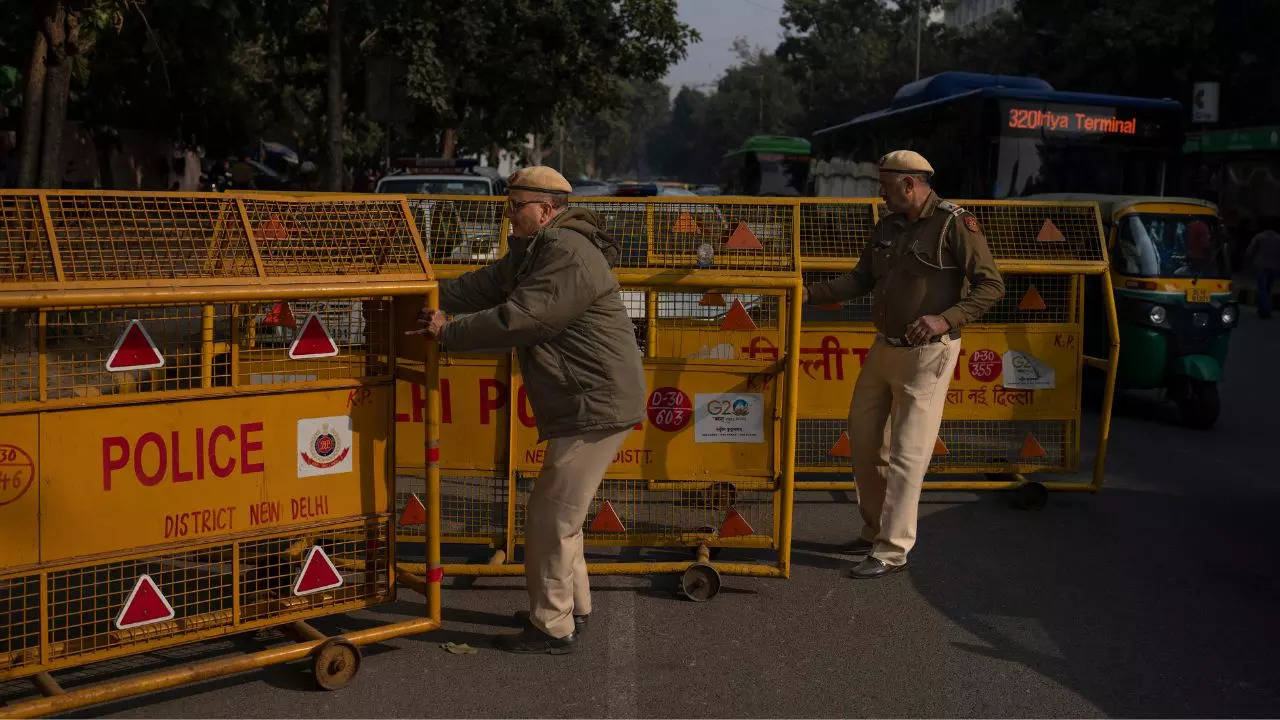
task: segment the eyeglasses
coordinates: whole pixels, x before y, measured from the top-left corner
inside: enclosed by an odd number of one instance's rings
[[[509,197],[506,202],[506,206],[510,214],[513,215],[525,206],[531,204],[546,203],[546,200],[540,200],[540,199],[521,201]]]

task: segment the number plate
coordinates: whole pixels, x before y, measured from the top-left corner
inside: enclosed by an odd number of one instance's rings
[[[1194,287],[1186,290],[1186,299],[1188,303],[1208,304],[1211,300],[1211,292],[1209,288]]]

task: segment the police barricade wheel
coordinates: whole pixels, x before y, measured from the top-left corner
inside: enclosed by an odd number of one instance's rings
[[[1013,503],[1016,508],[1026,510],[1040,510],[1044,508],[1048,499],[1048,489],[1040,482],[1029,481],[1015,488]]]
[[[361,654],[357,646],[345,639],[333,638],[322,644],[313,656],[313,676],[317,685],[323,689],[333,691],[345,687],[358,672],[361,659]]]
[[[704,602],[710,600],[718,593],[721,583],[720,574],[711,564],[703,562],[695,562],[681,576],[679,591],[680,595],[695,602]]]

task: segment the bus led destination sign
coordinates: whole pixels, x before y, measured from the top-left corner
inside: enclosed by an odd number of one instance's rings
[[[1049,133],[1085,133],[1127,135],[1137,135],[1137,117],[1126,118],[1117,118],[1114,112],[1084,111],[1070,110],[1062,111],[1034,108],[1014,108],[1008,108],[1007,127],[1011,129],[1026,130],[1042,130]]]

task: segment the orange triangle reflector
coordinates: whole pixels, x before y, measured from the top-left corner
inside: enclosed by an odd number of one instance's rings
[[[1019,303],[1018,308],[1023,311],[1041,311],[1049,309],[1043,298],[1034,285],[1031,285]]]
[[[258,227],[254,239],[281,242],[287,239],[287,233],[283,225],[277,217],[273,216],[264,223]]]
[[[763,246],[758,239],[745,222],[740,222],[731,234],[727,243],[727,247],[731,249],[746,250],[764,250]]]
[[[736,299],[734,302],[721,325],[721,330],[744,330],[753,331],[757,329],[757,326],[740,300]]]
[[[949,455],[949,450],[939,436],[935,440],[935,445],[932,456],[937,457]]]
[[[1065,242],[1065,237],[1055,224],[1051,220],[1046,219],[1036,238],[1037,242]]]
[[[836,457],[851,457],[850,438],[847,431],[842,433],[834,445],[828,450],[828,455]]]
[[[721,307],[727,304],[722,294],[709,291],[703,295],[699,301],[699,305],[704,306],[714,306]]]
[[[297,329],[297,323],[288,302],[276,302],[266,314],[262,322],[263,326],[274,326],[287,327],[293,329]]]
[[[1026,436],[1019,456],[1024,459],[1040,458],[1044,457],[1048,454],[1043,447],[1036,439],[1029,431]]]
[[[398,522],[399,526],[416,525],[423,525],[426,521],[426,512],[425,507],[416,494],[411,494],[410,498],[406,505]]]
[[[730,507],[725,519],[719,529],[718,534],[720,538],[734,537],[754,534],[754,530],[741,514],[735,508]]]
[[[689,212],[685,211],[680,213],[676,221],[671,228],[672,232],[677,233],[696,234],[701,232],[701,227]]]
[[[608,500],[602,502],[600,510],[592,521],[589,527],[589,531],[593,533],[625,533],[626,530],[619,517]]]

